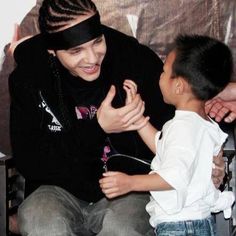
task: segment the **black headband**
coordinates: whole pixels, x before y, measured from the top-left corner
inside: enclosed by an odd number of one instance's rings
[[[65,50],[79,45],[87,42],[98,37],[102,34],[102,28],[101,26],[99,13],[96,13],[96,14],[89,18],[71,27],[61,31],[53,33],[47,33],[43,34],[47,47],[47,49],[58,50]]]

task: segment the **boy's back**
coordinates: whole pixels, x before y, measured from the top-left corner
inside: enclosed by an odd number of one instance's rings
[[[154,226],[162,222],[171,221],[177,221],[203,219],[210,215],[211,209],[219,195],[219,191],[215,188],[211,179],[212,163],[212,157],[218,154],[227,136],[219,127],[215,122],[211,120],[207,121],[194,112],[177,110],[174,118],[165,124],[161,132],[158,132],[156,136],[157,153],[152,162],[152,170],[157,173],[171,185],[175,189],[167,191],[151,191],[152,198],[151,202],[147,205],[147,209],[151,216],[150,222]]]

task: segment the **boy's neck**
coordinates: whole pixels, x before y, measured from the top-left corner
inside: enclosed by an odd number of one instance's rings
[[[209,119],[205,111],[205,101],[201,101],[196,99],[190,99],[190,100],[182,102],[181,102],[175,106],[177,111],[178,110],[191,111],[196,113],[204,119],[209,120]]]

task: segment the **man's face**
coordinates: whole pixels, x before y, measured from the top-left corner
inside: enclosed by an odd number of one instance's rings
[[[73,48],[71,48],[67,50],[58,50],[55,52],[57,57],[64,67],[69,70],[70,73],[75,76],[78,76],[87,81],[93,81],[97,79],[99,77],[101,69],[101,65],[106,53],[106,44],[104,35],[99,36],[99,37],[80,45]]]

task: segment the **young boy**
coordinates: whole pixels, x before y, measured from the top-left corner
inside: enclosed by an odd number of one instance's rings
[[[155,229],[156,235],[215,235],[214,224],[211,213],[223,210],[226,218],[231,217],[231,207],[234,201],[234,193],[226,191],[221,192],[215,188],[211,179],[212,163],[212,156],[217,155],[227,136],[212,119],[207,116],[204,109],[205,102],[213,97],[223,89],[230,80],[232,73],[232,56],[228,47],[218,40],[204,36],[193,35],[185,36],[180,35],[176,38],[174,48],[168,55],[163,68],[163,72],[160,78],[160,86],[165,102],[176,107],[175,117],[164,125],[162,131],[158,131],[148,122],[148,118],[143,117],[144,126],[138,130],[139,134],[150,149],[156,154],[151,164],[151,171],[149,175],[129,175],[119,172],[106,172],[100,182],[101,189],[108,198],[113,198],[132,191],[150,191],[151,199],[146,208],[150,216],[150,223]],[[133,81],[126,80],[124,85],[127,95],[127,103],[131,102],[138,88]]]

